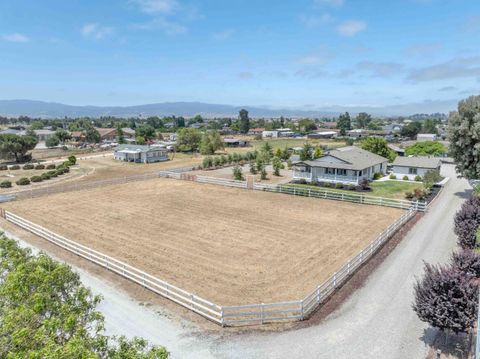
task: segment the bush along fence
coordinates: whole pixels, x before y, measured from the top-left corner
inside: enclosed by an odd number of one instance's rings
[[[234,306],[220,306],[196,295],[166,282],[114,258],[65,238],[8,211],[0,209],[0,215],[8,221],[45,239],[52,243],[118,274],[198,314],[222,326],[230,326],[249,325],[288,320],[305,320],[318,307],[361,266],[410,219],[415,215],[416,210],[411,208],[399,218],[366,247],[344,265],[323,283],[318,286],[305,297],[299,300],[285,302],[253,304]]]

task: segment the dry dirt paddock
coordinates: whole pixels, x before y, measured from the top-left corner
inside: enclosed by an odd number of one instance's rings
[[[300,299],[373,239],[386,227],[402,214],[396,209],[246,190],[167,179],[153,179],[91,190],[66,193],[4,204],[3,207],[57,233],[115,257],[182,288],[222,305],[230,305]]]

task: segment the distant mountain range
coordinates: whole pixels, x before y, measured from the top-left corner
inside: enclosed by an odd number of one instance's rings
[[[245,108],[252,117],[331,117],[347,111],[353,114],[360,112],[366,112],[378,116],[406,116],[418,113],[429,113],[436,112],[447,113],[456,108],[456,101],[429,101],[420,103],[380,107],[360,106],[330,106],[309,110],[277,109],[249,106],[235,106],[194,102],[170,102],[130,106],[77,106],[58,103],[29,100],[0,100],[0,115],[11,117],[23,116],[49,118],[78,117],[99,117],[104,116],[129,117],[168,116],[173,115],[177,116],[192,117],[199,114],[205,117],[228,117],[237,116],[240,109]]]

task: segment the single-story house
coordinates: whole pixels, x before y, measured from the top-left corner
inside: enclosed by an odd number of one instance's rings
[[[114,159],[127,162],[148,163],[164,161],[168,161],[168,153],[167,149],[163,146],[138,145],[132,144],[124,144],[117,146],[114,150]]]
[[[393,144],[388,144],[388,147],[392,150],[399,156],[405,156],[405,149],[402,148]]]
[[[318,130],[316,133],[312,133],[307,135],[307,138],[310,139],[327,139],[332,138],[337,136],[339,131],[337,130]]]
[[[95,128],[98,132],[100,135],[100,140],[103,141],[112,141],[116,139],[117,137],[117,129],[115,128]]]
[[[433,170],[440,171],[441,165],[441,161],[439,158],[423,156],[417,157],[397,157],[394,161],[391,166],[391,172],[399,178],[406,176],[411,180],[414,180],[416,176],[424,176],[426,172]]]
[[[34,130],[34,132],[37,137],[39,141],[45,141],[51,137],[55,135],[56,132],[48,129],[37,129],[39,130]]]
[[[263,133],[264,130],[265,132],[265,128],[253,128],[248,131],[248,135],[258,135]]]
[[[346,135],[349,137],[354,138],[360,138],[365,137],[369,134],[368,133],[366,130],[362,129],[353,129],[348,131],[347,131]]]
[[[417,137],[417,141],[436,141],[437,139],[437,135],[435,134],[418,134]]]
[[[123,131],[124,138],[135,138],[135,130],[130,128],[122,128],[122,133]]]
[[[318,159],[312,160],[295,162],[293,165],[293,180],[305,180],[308,182],[324,182],[357,185],[364,179],[372,180],[375,173],[380,172],[386,173],[388,159],[355,146],[348,146],[328,152]]]
[[[249,145],[249,141],[239,139],[235,138],[224,138],[224,142],[227,147],[244,147]]]

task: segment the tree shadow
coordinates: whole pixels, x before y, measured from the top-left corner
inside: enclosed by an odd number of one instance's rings
[[[466,189],[465,191],[461,192],[455,192],[454,195],[460,198],[466,199],[470,198],[473,194],[473,190],[471,189]]]
[[[423,336],[419,338],[431,349],[428,359],[437,359],[437,353],[441,353],[441,358],[450,358],[469,359],[473,349],[473,334],[468,334],[464,333],[456,334],[452,332],[447,334],[435,328],[429,327],[424,330]]]

